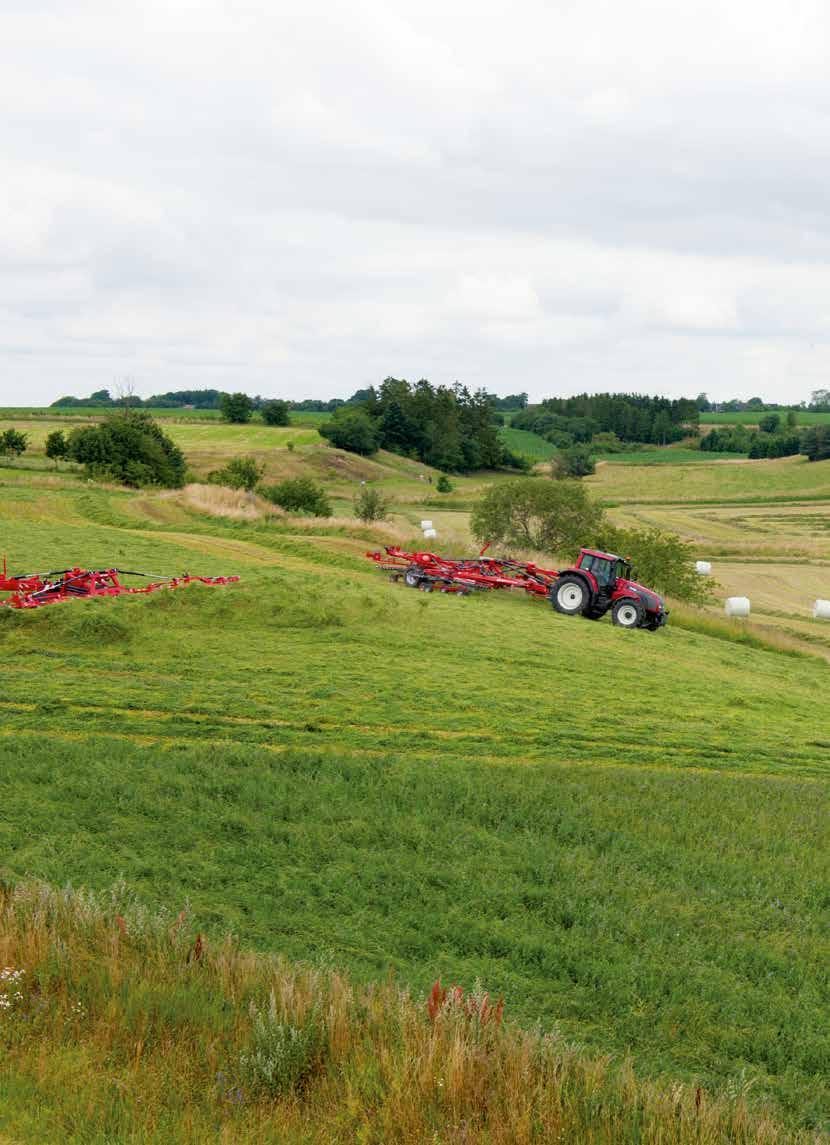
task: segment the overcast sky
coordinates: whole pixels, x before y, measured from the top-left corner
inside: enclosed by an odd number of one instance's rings
[[[532,395],[613,390],[800,400],[830,381],[830,9],[825,2],[578,0],[349,0],[182,2],[175,0],[0,0],[0,403],[38,405],[65,393],[85,394],[131,376],[139,394],[210,386],[291,398],[344,396],[389,374]]]

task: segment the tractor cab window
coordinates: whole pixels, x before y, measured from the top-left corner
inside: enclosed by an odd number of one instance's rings
[[[601,587],[606,587],[615,581],[617,574],[615,563],[608,559],[594,555],[584,554],[580,562],[580,567],[592,573]]]
[[[629,563],[623,560],[618,560],[616,563],[616,577],[619,579],[631,579],[631,567]]]
[[[600,586],[607,586],[615,581],[616,575],[614,562],[604,559],[595,557],[592,571],[597,581]]]

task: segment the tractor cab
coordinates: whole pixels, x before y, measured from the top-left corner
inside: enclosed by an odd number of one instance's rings
[[[586,549],[582,549],[576,567],[584,570],[592,575],[596,581],[600,591],[613,591],[617,584],[618,580],[631,580],[631,563],[616,555]]]

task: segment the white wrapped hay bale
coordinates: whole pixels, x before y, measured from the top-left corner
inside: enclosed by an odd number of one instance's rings
[[[830,600],[820,599],[816,599],[813,610],[813,617],[816,619],[823,619],[830,620]]]
[[[422,520],[420,523],[420,527],[425,531],[433,528],[433,522],[430,520]]]
[[[429,539],[437,537],[437,531],[433,528],[429,528],[424,530],[424,535],[425,539]]]
[[[729,597],[725,603],[725,612],[728,617],[739,618],[748,617],[750,614],[750,600],[746,597]]]
[[[700,560],[696,562],[696,572],[702,576],[709,576],[711,573],[711,562]]]

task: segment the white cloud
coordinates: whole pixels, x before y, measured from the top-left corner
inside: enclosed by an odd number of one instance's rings
[[[205,384],[290,396],[337,396],[391,373],[543,395],[582,389],[636,389],[801,399],[830,374],[830,221],[825,193],[830,169],[830,87],[825,66],[830,14],[818,0],[680,4],[594,0],[402,4],[395,0],[309,0],[304,5],[168,0],[0,0],[0,401],[47,401],[65,391],[87,392],[129,372],[143,393]]]

